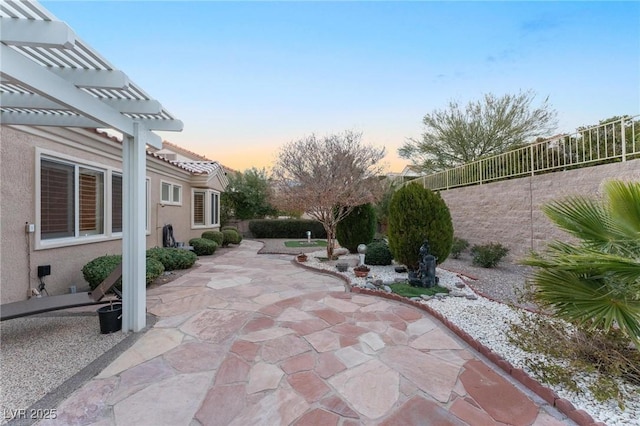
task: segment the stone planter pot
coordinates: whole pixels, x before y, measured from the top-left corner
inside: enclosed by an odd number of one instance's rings
[[[298,262],[306,262],[308,258],[306,255],[297,255],[297,257],[296,258]]]
[[[366,271],[358,270],[354,269],[354,273],[356,277],[358,277],[363,278],[368,276],[369,272],[370,271]]]
[[[335,264],[336,268],[339,272],[346,272],[348,268],[348,264],[343,262],[340,262]]]

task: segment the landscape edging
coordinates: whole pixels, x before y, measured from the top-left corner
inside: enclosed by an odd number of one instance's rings
[[[576,409],[570,401],[560,397],[550,388],[542,384],[530,376],[522,369],[515,368],[498,354],[474,339],[470,335],[447,319],[441,314],[433,309],[429,306],[418,301],[414,301],[399,295],[378,290],[373,290],[356,287],[351,287],[351,291],[355,293],[371,295],[401,302],[413,306],[426,312],[434,317],[464,341],[509,375],[553,406],[580,426],[604,426],[604,423],[595,421],[592,416],[582,409]]]

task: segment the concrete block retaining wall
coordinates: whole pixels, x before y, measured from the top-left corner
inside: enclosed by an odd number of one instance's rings
[[[613,178],[628,181],[640,181],[640,159],[629,161],[583,168],[473,186],[440,191],[451,212],[456,236],[468,240],[471,244],[500,243],[510,249],[509,258],[516,260],[528,254],[531,250],[540,251],[550,242],[555,239],[571,242],[571,236],[557,229],[541,210],[542,206],[550,201],[573,195],[601,197],[602,183]]]

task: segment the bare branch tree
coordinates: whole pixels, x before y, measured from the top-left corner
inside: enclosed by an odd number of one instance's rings
[[[273,204],[283,211],[302,211],[322,223],[327,233],[327,256],[332,259],[337,224],[352,211],[355,206],[377,201],[382,193],[380,179],[383,169],[378,164],[385,154],[384,148],[380,149],[361,144],[362,133],[347,131],[341,134],[319,137],[312,135],[286,144],[281,150],[272,172],[272,178],[275,187]]]
[[[481,101],[469,102],[464,108],[452,100],[446,109],[434,111],[424,117],[425,132],[420,140],[408,139],[398,151],[400,156],[409,160],[426,172],[434,172],[474,161],[486,156],[504,152],[539,136],[548,136],[557,126],[556,111],[552,110],[547,97],[537,109],[532,106],[535,95],[532,91],[498,97],[487,93]]]

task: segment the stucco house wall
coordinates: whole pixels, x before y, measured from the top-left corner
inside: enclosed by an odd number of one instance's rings
[[[7,303],[26,299],[32,288],[38,288],[37,269],[39,265],[51,265],[51,275],[44,277],[47,292],[51,295],[67,293],[70,286],[75,286],[80,291],[89,287],[82,277],[81,269],[89,261],[99,256],[121,253],[122,246],[121,233],[111,234],[106,228],[104,234],[91,240],[79,240],[58,244],[53,240],[43,241],[39,239],[38,200],[37,194],[39,158],[43,156],[96,167],[117,173],[122,170],[121,145],[118,140],[89,129],[47,128],[16,126],[0,126],[0,303]],[[217,192],[223,192],[225,183],[216,173],[198,173],[184,166],[150,153],[147,157],[148,215],[147,247],[162,246],[162,226],[172,224],[176,240],[186,242],[191,238],[200,236],[203,230],[220,228],[217,224],[204,227],[194,227],[192,221],[192,189],[203,188]],[[181,186],[181,199],[179,204],[164,203],[161,199],[161,187],[163,182]],[[35,224],[35,232],[27,234],[24,224]]]

